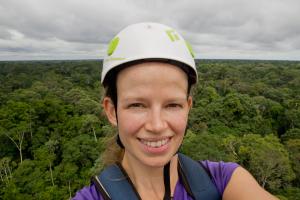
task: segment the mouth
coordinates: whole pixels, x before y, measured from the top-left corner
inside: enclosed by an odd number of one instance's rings
[[[143,139],[139,138],[139,141],[145,145],[150,148],[159,148],[164,146],[170,141],[171,137],[166,137],[168,138],[165,138],[158,140]]]

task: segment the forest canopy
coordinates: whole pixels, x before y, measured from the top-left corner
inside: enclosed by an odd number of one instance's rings
[[[102,167],[101,154],[105,148],[104,143],[115,131],[109,124],[102,111],[101,102],[103,95],[103,90],[100,83],[101,61],[97,60],[83,60],[81,61],[36,61],[0,62],[0,199],[67,199],[73,196],[82,187],[89,184],[89,178],[96,173]],[[180,151],[198,160],[228,161],[237,162],[251,172],[261,186],[282,199],[300,199],[300,62],[292,61],[214,60],[202,60],[196,62],[199,74],[199,82],[193,89],[193,106],[189,119],[187,133]]]

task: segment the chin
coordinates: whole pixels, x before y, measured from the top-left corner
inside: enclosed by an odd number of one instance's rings
[[[164,167],[167,163],[171,161],[172,157],[173,156],[162,156],[160,157],[146,158],[142,161],[145,165],[156,168]]]

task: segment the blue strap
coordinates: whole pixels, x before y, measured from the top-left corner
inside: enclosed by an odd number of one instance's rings
[[[198,200],[217,200],[221,199],[221,197],[216,187],[207,173],[199,163],[184,155],[180,153],[178,153],[179,163],[179,174],[184,186],[186,190],[193,199]]]
[[[98,177],[102,185],[105,189],[105,190],[109,195],[111,200],[129,199],[132,200],[141,200],[141,199],[132,184],[130,179],[128,178],[127,174],[122,171],[123,169],[119,166],[115,164],[114,164],[105,169]]]
[[[184,155],[178,152],[178,172],[181,180],[186,190],[191,197],[195,200],[220,200],[221,196],[217,190],[216,187],[207,173],[203,167],[199,163]],[[97,182],[94,181],[96,185],[99,192],[108,199],[115,200],[142,200],[132,183],[126,172],[121,165],[114,164],[106,168],[97,178]],[[104,194],[107,193],[108,195]]]

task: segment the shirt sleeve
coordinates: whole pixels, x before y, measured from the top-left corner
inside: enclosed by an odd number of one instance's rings
[[[202,165],[210,174],[215,185],[216,185],[217,189],[222,196],[223,194],[223,193],[228,183],[229,182],[234,171],[239,165],[237,163],[229,162],[222,162],[224,161],[218,162],[214,162],[206,160],[204,161],[200,161]]]
[[[92,182],[90,186],[87,186],[78,191],[74,197],[73,196],[72,200],[103,200],[102,196],[99,193],[96,189],[95,185]]]

